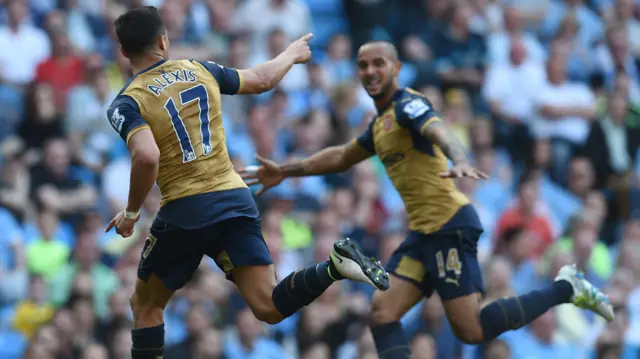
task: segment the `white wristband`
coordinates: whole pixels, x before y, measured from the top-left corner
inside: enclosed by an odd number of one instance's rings
[[[140,210],[139,210],[136,212],[130,212],[125,209],[124,212],[124,216],[125,218],[130,220],[134,220],[138,218],[140,214]]]

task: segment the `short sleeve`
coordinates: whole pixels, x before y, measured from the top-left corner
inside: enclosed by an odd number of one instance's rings
[[[107,112],[108,118],[113,128],[118,132],[122,139],[128,142],[129,137],[140,130],[149,126],[142,116],[138,105],[130,96],[124,95],[119,95],[112,103]]]
[[[375,122],[375,117],[369,124],[364,132],[357,138],[356,142],[362,147],[371,153],[375,153],[374,139],[373,134],[373,125]]]
[[[240,90],[242,82],[240,74],[238,70],[232,68],[228,68],[211,61],[204,62],[195,60],[193,60],[207,69],[215,79],[220,89],[220,94],[231,95],[235,95]]]
[[[415,97],[406,102],[399,102],[396,108],[396,118],[399,125],[410,130],[420,133],[423,126],[432,121],[440,120],[439,115],[433,108],[431,103],[426,99],[418,97]]]

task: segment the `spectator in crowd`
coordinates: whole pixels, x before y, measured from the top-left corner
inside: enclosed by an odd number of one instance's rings
[[[433,40],[433,49],[437,73],[445,88],[456,87],[463,88],[475,98],[483,83],[486,64],[486,45],[484,39],[480,36],[471,32],[469,25],[470,8],[465,2],[456,2],[454,6],[450,23],[444,31],[438,33]]]
[[[7,22],[0,27],[0,45],[3,50],[0,55],[0,77],[2,81],[14,85],[22,86],[27,85],[36,77],[36,69],[38,64],[50,55],[50,42],[45,32],[29,23],[29,11],[27,2],[23,0],[11,0],[6,2],[7,15]]]
[[[531,245],[531,250],[528,252],[532,258],[538,258],[553,241],[554,236],[550,221],[542,211],[539,196],[539,178],[536,172],[529,172],[522,175],[518,187],[518,193],[516,202],[511,208],[506,210],[502,216],[498,221],[494,250],[499,253],[503,251],[505,243],[504,236],[508,230],[517,227],[521,227],[532,234],[531,240],[535,241]]]
[[[520,38],[514,38],[510,43],[508,61],[496,61],[491,64],[483,88],[483,94],[488,103],[492,115],[498,127],[497,131],[500,133],[500,140],[508,146],[511,154],[515,160],[523,159],[530,136],[529,131],[530,122],[535,114],[539,93],[545,82],[545,72],[542,65],[531,58],[530,50]],[[522,88],[522,83],[528,83],[527,88]]]
[[[553,161],[552,165],[554,178],[562,184],[566,180],[562,170],[571,157],[575,146],[582,145],[588,136],[589,122],[596,115],[595,98],[589,88],[584,84],[567,81],[566,60],[566,55],[559,49],[550,54],[547,64],[547,82],[541,89],[536,103],[538,115],[533,127],[535,136],[539,138],[549,138],[552,142]]]
[[[80,57],[75,55],[67,34],[57,32],[52,34],[52,53],[51,57],[40,63],[36,70],[36,82],[48,84],[53,91],[55,107],[61,111],[65,109],[68,92],[74,87],[83,82],[84,78],[84,65]]]
[[[635,162],[638,147],[640,143],[637,132],[625,124],[628,105],[628,99],[620,92],[613,92],[608,100],[607,113],[599,120],[592,123],[589,134],[584,147],[585,154],[593,164],[596,177],[596,188],[605,188],[612,175],[627,175]]]
[[[27,93],[25,117],[18,129],[18,133],[25,142],[27,148],[40,150],[44,144],[50,139],[64,136],[62,117],[55,103],[54,90],[48,83],[38,83],[31,86]]]
[[[96,193],[94,188],[73,178],[70,171],[71,157],[69,144],[65,139],[55,138],[46,142],[41,163],[32,169],[31,178],[31,193],[38,205],[42,208],[59,213],[66,219],[76,220],[79,213],[95,204],[96,200]]]
[[[532,34],[524,31],[522,18],[518,9],[513,6],[509,6],[504,9],[503,18],[504,16],[504,30],[491,33],[487,38],[488,58],[489,62],[494,66],[509,62],[509,59],[513,64],[513,55],[509,55],[513,50],[516,41],[523,47],[523,52],[526,53],[527,60],[536,63],[544,63],[545,51],[538,39]]]

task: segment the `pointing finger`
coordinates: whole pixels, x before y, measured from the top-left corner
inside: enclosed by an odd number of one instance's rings
[[[115,219],[116,218],[112,219],[108,225],[105,230],[105,233],[108,232],[114,227],[115,223]]]
[[[260,155],[256,154],[256,158],[261,164],[265,164],[267,160],[267,159],[263,157]]]
[[[452,177],[452,176],[451,172],[443,172],[439,173],[439,175],[441,178],[448,178]]]
[[[480,178],[483,179],[488,179],[489,177],[489,175],[481,171],[476,171]]]
[[[311,33],[309,33],[305,35],[300,38],[300,40],[307,42],[313,37],[313,34]]]

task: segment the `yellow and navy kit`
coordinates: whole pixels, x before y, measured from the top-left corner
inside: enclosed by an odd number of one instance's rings
[[[408,213],[410,230],[426,234],[464,227],[482,228],[477,214],[465,196],[456,187],[452,179],[440,178],[439,174],[448,170],[448,160],[440,148],[422,135],[421,131],[427,124],[441,120],[431,103],[418,92],[410,89],[400,89],[393,96],[389,104],[378,111],[378,115],[373,119],[364,133],[357,139],[357,143],[370,152],[378,155],[385,167],[387,174],[403,200]]]
[[[189,229],[200,228],[225,219],[241,216],[257,218],[258,212],[250,192],[244,182],[234,170],[227,151],[225,134],[221,116],[221,94],[235,95],[242,86],[242,78],[237,70],[224,67],[213,62],[202,62],[194,60],[163,60],[135,74],[120,92],[109,108],[107,115],[113,127],[126,142],[137,131],[147,128],[151,130],[160,151],[160,164],[157,182],[162,193],[162,207],[157,216],[167,222]]]

